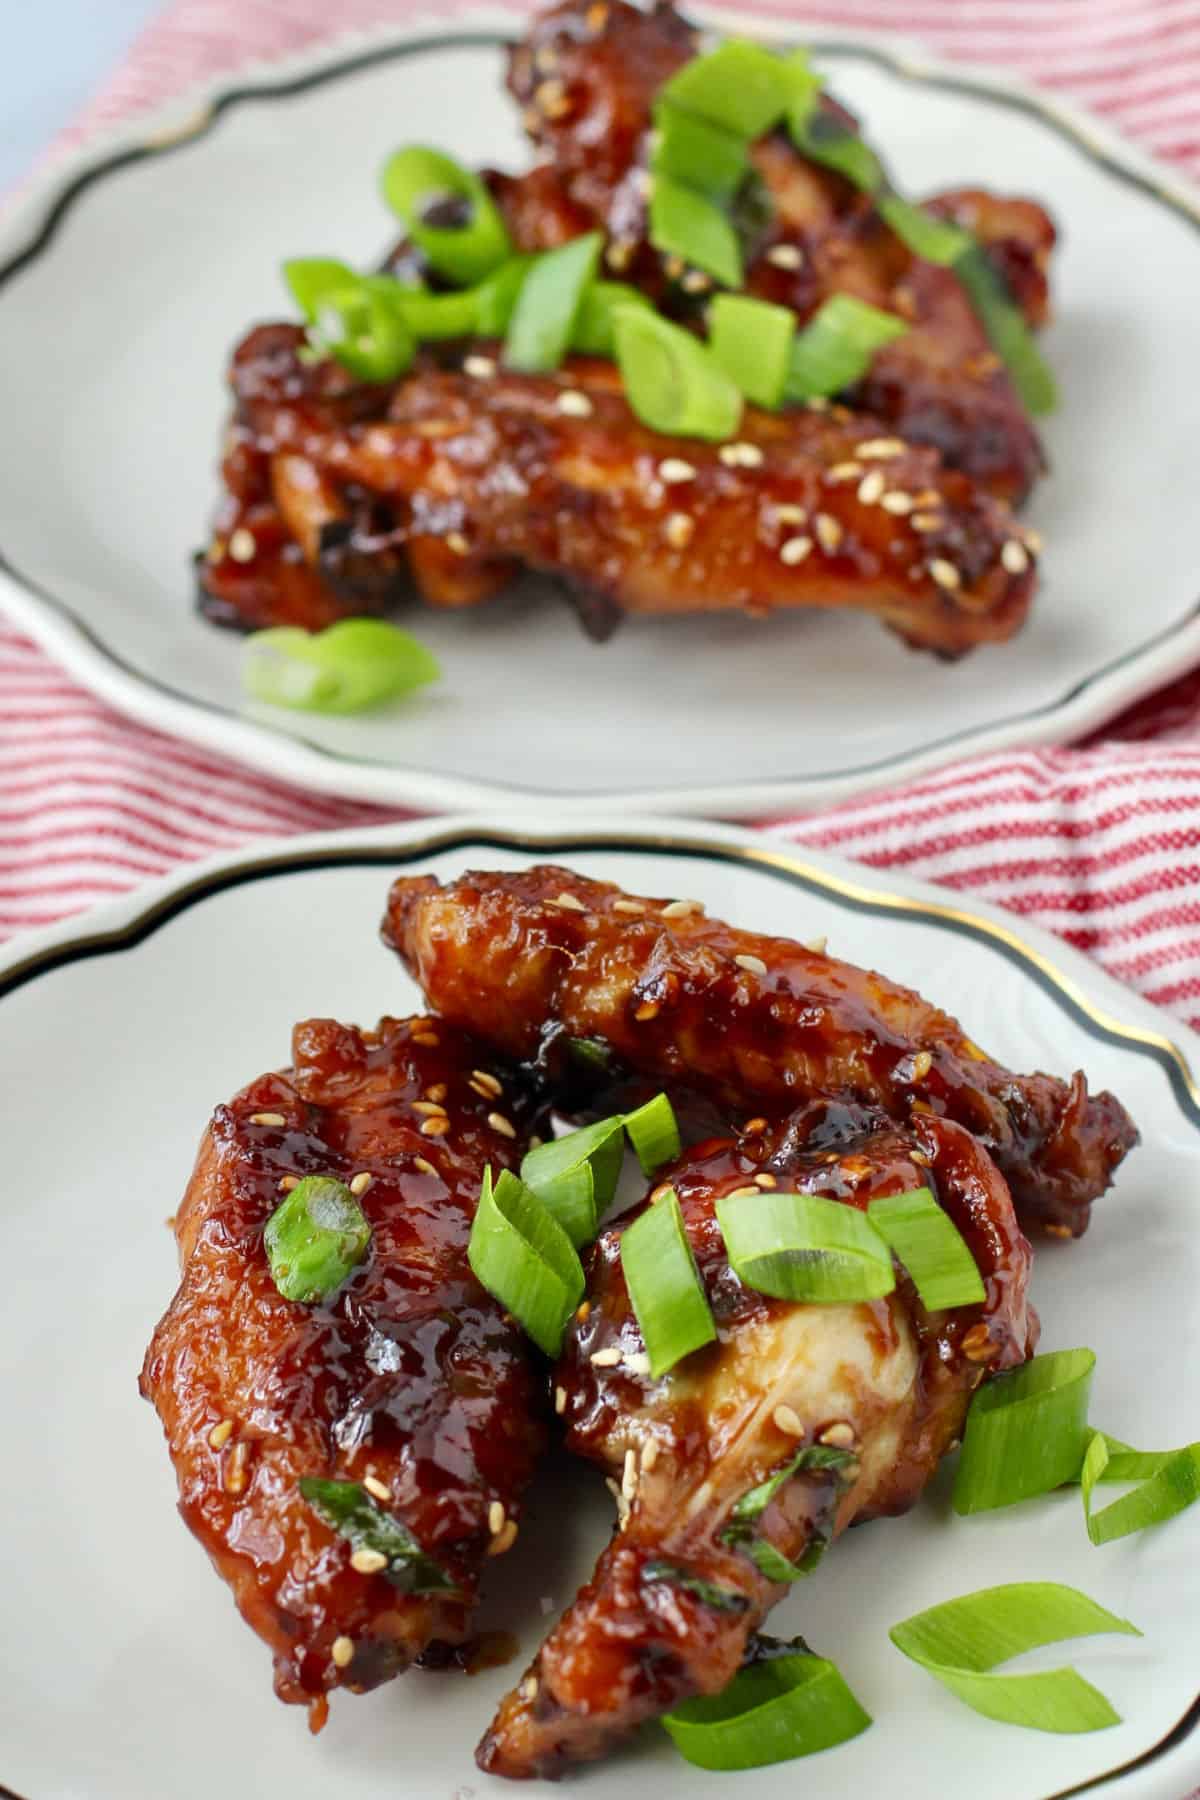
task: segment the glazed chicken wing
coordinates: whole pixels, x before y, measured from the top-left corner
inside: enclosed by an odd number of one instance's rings
[[[773,1125],[750,1120],[735,1137],[702,1143],[656,1179],[675,1188],[718,1329],[718,1339],[654,1382],[622,1274],[619,1241],[630,1214],[598,1239],[589,1264],[589,1302],[570,1329],[555,1379],[569,1448],[606,1468],[618,1502],[619,1525],[594,1574],[501,1708],[477,1755],[486,1771],[512,1777],[555,1776],[571,1763],[603,1755],[640,1722],[695,1694],[719,1693],[735,1675],[752,1636],[788,1589],[754,1560],[759,1545],[808,1569],[830,1539],[856,1520],[909,1508],[960,1433],[970,1397],[985,1375],[1021,1363],[1036,1344],[1037,1321],[1025,1298],[1031,1259],[1002,1176],[968,1132],[948,1120],[919,1116],[904,1130],[860,1106],[818,1102]],[[822,1194],[852,1206],[927,1185],[964,1236],[985,1280],[985,1303],[930,1315],[905,1278],[887,1299],[854,1304],[804,1305],[774,1300],[743,1286],[728,1265],[713,1206],[721,1196],[773,1187]],[[752,1522],[733,1515],[741,1497],[791,1466],[802,1451],[807,1455]]]
[[[1126,1111],[1110,1093],[1089,1094],[1084,1076],[1016,1075],[992,1061],[951,1018],[907,988],[789,939],[743,931],[706,917],[698,903],[634,897],[556,866],[539,866],[517,874],[470,873],[442,888],[433,877],[399,879],[392,888],[383,930],[440,1015],[476,1030],[510,1056],[530,1056],[549,1027],[600,1040],[630,1068],[660,1083],[691,1082],[729,1103],[774,1116],[817,1094],[876,1104],[900,1123],[928,1113],[955,1120],[973,1132],[999,1163],[1025,1225],[1065,1237],[1084,1232],[1092,1203],[1138,1136]]]
[[[484,1167],[515,1167],[524,1145],[522,1116],[479,1044],[429,1019],[386,1020],[373,1033],[319,1019],[296,1027],[293,1068],[253,1082],[213,1116],[175,1226],[184,1268],[180,1286],[148,1349],[140,1386],[159,1412],[178,1477],[181,1513],[233,1591],[239,1610],[273,1651],[278,1696],[309,1705],[315,1729],[323,1722],[330,1688],[366,1691],[402,1671],[433,1643],[463,1640],[487,1556],[510,1548],[543,1433],[541,1393],[526,1338],[472,1276],[465,1253]],[[273,1280],[263,1243],[265,1224],[288,1190],[312,1174],[333,1176],[354,1190],[373,1232],[367,1258],[329,1299],[309,1305],[282,1297]],[[340,1536],[299,1491],[302,1478],[357,1484],[359,1509],[389,1532],[407,1533],[417,1557],[397,1563]]]

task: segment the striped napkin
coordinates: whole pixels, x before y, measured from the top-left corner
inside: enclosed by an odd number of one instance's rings
[[[1150,699],[1081,748],[991,754],[803,818],[765,821],[790,839],[926,877],[1001,904],[1055,931],[1147,996],[1200,1026],[1200,671]],[[126,721],[99,704],[0,620],[0,936],[51,922],[198,857],[270,835],[380,822],[412,815],[303,793]],[[1100,114],[1149,149],[1200,179],[1200,0],[831,0],[823,5],[757,0],[758,9],[804,25],[879,29],[917,37],[948,58],[1001,65]],[[398,21],[407,14],[401,0],[211,0],[177,0],[144,33],[125,66],[59,143],[58,151],[203,79],[228,73],[246,60],[282,57],[326,35]],[[438,0],[439,21],[459,13],[470,0]]]

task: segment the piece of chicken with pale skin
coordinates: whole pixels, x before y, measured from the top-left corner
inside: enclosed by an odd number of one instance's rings
[[[431,1646],[463,1641],[488,1556],[510,1549],[544,1432],[541,1388],[527,1339],[471,1274],[466,1252],[484,1168],[516,1168],[526,1143],[522,1105],[482,1045],[425,1018],[383,1021],[374,1033],[319,1019],[295,1028],[292,1069],[258,1078],[214,1114],[175,1225],[183,1266],[180,1286],[147,1351],[140,1389],[159,1411],[178,1479],[180,1512],[231,1589],[242,1615],[272,1650],[279,1698],[309,1706],[314,1730],[324,1722],[330,1689],[367,1690],[401,1672]],[[300,1180],[319,1174],[348,1186],[372,1230],[366,1258],[334,1293],[311,1302],[285,1297],[274,1281],[263,1236],[270,1216]],[[301,1480],[358,1484],[358,1510],[393,1549],[406,1536],[400,1561],[340,1535],[300,1489]]]
[[[570,1764],[604,1755],[641,1722],[693,1695],[719,1693],[736,1674],[752,1636],[789,1586],[759,1570],[754,1544],[810,1568],[828,1541],[856,1521],[909,1508],[959,1435],[971,1396],[985,1376],[1023,1362],[1037,1343],[1037,1320],[1025,1297],[1031,1257],[1000,1171],[965,1129],[928,1116],[900,1130],[874,1109],[820,1100],[772,1126],[761,1118],[744,1121],[736,1136],[702,1142],[657,1176],[649,1204],[674,1187],[719,1336],[654,1381],[622,1271],[619,1242],[632,1213],[603,1233],[590,1254],[588,1297],[572,1324],[555,1374],[556,1402],[572,1450],[601,1464],[618,1499],[618,1529],[587,1584],[499,1711],[477,1754],[483,1769],[510,1777],[555,1776]],[[713,1206],[724,1195],[773,1189],[821,1194],[851,1206],[927,1186],[964,1237],[984,1280],[984,1303],[928,1314],[904,1273],[890,1297],[856,1304],[793,1304],[744,1287],[728,1263]],[[789,1467],[801,1451],[808,1456],[749,1524],[733,1514],[741,1498]]]
[[[1127,1112],[1111,1093],[1090,1094],[1082,1072],[1065,1081],[1046,1074],[1017,1075],[991,1059],[953,1019],[910,989],[789,938],[738,929],[708,916],[697,902],[637,897],[550,864],[515,873],[471,872],[442,887],[433,877],[402,878],[393,885],[383,929],[439,1014],[478,1031],[514,1058],[533,1056],[548,1028],[600,1041],[628,1068],[659,1084],[686,1082],[729,1104],[775,1116],[818,1093],[876,1104],[901,1123],[923,1114],[943,1115],[971,1129],[1000,1165],[1025,1227],[1068,1238],[1085,1231],[1092,1201],[1104,1191],[1138,1134]]]

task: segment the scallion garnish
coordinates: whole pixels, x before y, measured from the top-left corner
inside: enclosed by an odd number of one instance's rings
[[[630,307],[618,307],[615,311],[617,357],[629,405],[641,422],[657,432],[719,441],[734,435],[744,409],[741,393],[704,344],[688,332],[653,313]]]
[[[479,316],[478,289],[436,293],[405,286],[387,276],[364,277],[363,284],[396,310],[415,339],[419,341],[439,341],[471,336],[481,331]]]
[[[683,263],[700,269],[728,288],[739,288],[743,277],[741,251],[736,231],[723,210],[708,196],[661,172],[653,175],[649,212],[649,236],[653,247],[664,255],[678,257]]]
[[[664,1582],[690,1594],[714,1611],[742,1613],[749,1609],[749,1601],[743,1594],[722,1587],[694,1574],[685,1568],[663,1560],[653,1560],[645,1563],[641,1571],[641,1580],[647,1583]]]
[[[812,1654],[799,1639],[792,1653],[777,1654],[746,1664],[719,1695],[690,1698],[663,1717],[663,1725],[688,1763],[707,1769],[733,1772],[803,1757],[848,1741],[863,1732],[872,1722],[832,1662]]]
[[[1147,1453],[1132,1451],[1100,1432],[1092,1433],[1080,1473],[1084,1514],[1091,1543],[1101,1545],[1163,1522],[1200,1500],[1200,1442],[1173,1452]],[[1091,1506],[1093,1490],[1099,1481],[1137,1481],[1133,1490],[1094,1514]]]
[[[530,1338],[551,1358],[558,1355],[567,1321],[584,1293],[585,1280],[577,1252],[566,1231],[533,1191],[509,1171],[503,1171],[494,1187],[489,1168],[485,1173],[468,1247],[468,1261],[479,1282],[510,1312]]]
[[[652,174],[667,176],[719,201],[729,200],[744,180],[750,165],[744,138],[664,100],[660,100],[654,111],[656,137],[650,163]]]
[[[659,101],[700,117],[743,140],[757,139],[778,124],[797,97],[800,65],[793,59],[784,60],[756,42],[731,38],[707,54],[688,61],[659,91]]]
[[[716,295],[709,311],[709,343],[713,354],[750,402],[774,410],[781,405],[789,372],[791,351],[796,332],[796,319],[793,310],[743,295]]]
[[[306,1477],[299,1480],[300,1494],[321,1518],[351,1544],[353,1551],[386,1560],[371,1571],[383,1574],[399,1591],[416,1594],[457,1592],[457,1584],[434,1560],[427,1555],[404,1525],[394,1516],[382,1510],[358,1482]]]
[[[544,1144],[527,1153],[521,1165],[521,1180],[533,1191],[561,1225],[577,1249],[594,1240],[600,1216],[611,1203],[620,1174],[624,1148],[622,1120],[618,1114]]]
[[[413,334],[396,305],[362,279],[355,277],[353,286],[323,292],[308,334],[311,347],[322,355],[332,355],[360,380],[377,383],[391,382],[407,370],[416,350]]]
[[[834,394],[864,378],[877,350],[907,333],[908,325],[896,315],[873,306],[849,294],[836,294],[827,299],[791,342],[785,385],[785,399],[798,402]]]
[[[789,1584],[812,1572],[827,1548],[840,1487],[844,1481],[852,1480],[858,1467],[857,1456],[851,1451],[815,1443],[800,1450],[769,1478],[740,1497],[721,1533],[722,1541],[743,1548],[767,1579]],[[758,1522],[783,1485],[804,1473],[831,1474],[838,1478],[824,1521],[816,1521],[806,1549],[798,1562],[792,1562],[758,1533]]]
[[[874,1200],[868,1204],[868,1216],[907,1271],[926,1310],[930,1312],[985,1302],[986,1292],[980,1272],[962,1236],[926,1186],[915,1190]]]
[[[510,257],[470,292],[476,309],[476,331],[482,337],[503,337],[507,331],[519,295],[527,276],[537,259],[534,254],[524,253]]]
[[[650,1375],[657,1380],[688,1354],[717,1338],[716,1327],[686,1231],[678,1198],[673,1188],[652,1204],[622,1233],[620,1244],[622,1270],[650,1362]]]
[[[639,290],[627,284],[594,280],[585,290],[571,337],[571,347],[578,352],[615,360],[616,350],[615,313],[619,306],[630,306],[653,313],[652,303]]]
[[[529,269],[517,295],[505,340],[504,361],[509,368],[528,373],[551,371],[559,366],[571,341],[586,289],[594,277],[603,245],[603,233],[590,232],[538,257]]]
[[[731,1265],[745,1285],[771,1296],[801,1302],[835,1303],[879,1298],[894,1290],[895,1276],[891,1252],[862,1210],[819,1195],[768,1191],[718,1198],[715,1210]]]
[[[273,1281],[284,1299],[310,1304],[330,1299],[367,1255],[372,1230],[356,1197],[345,1184],[331,1177],[310,1176],[299,1181],[269,1217],[264,1232],[264,1245]]]
[[[359,278],[347,264],[336,259],[324,258],[287,259],[282,265],[282,272],[287,285],[301,311],[310,323],[314,322],[323,300],[336,291],[353,289]]]
[[[252,633],[245,641],[242,666],[243,685],[253,698],[276,706],[333,714],[359,712],[439,679],[441,669],[431,652],[410,634],[380,619],[344,619],[312,635],[297,627],[275,627]]]
[[[623,1123],[644,1174],[650,1176],[667,1163],[676,1159],[681,1153],[681,1140],[678,1125],[671,1102],[665,1094],[661,1093],[623,1117]]]
[[[1141,1634],[1135,1626],[1111,1613],[1075,1589],[1054,1583],[1030,1582],[984,1589],[938,1605],[906,1620],[889,1632],[894,1645],[974,1710],[998,1722],[1058,1733],[1088,1732],[1121,1722],[1108,1700],[1072,1668],[1017,1675],[992,1674],[996,1666],[1024,1652],[1048,1644],[1101,1633]]]
[[[1046,1493],[1078,1477],[1088,1439],[1087,1414],[1096,1355],[1088,1348],[1043,1354],[985,1384],[976,1393],[969,1409],[953,1494],[954,1510],[962,1515],[1002,1507]]]
[[[1003,279],[980,244],[975,241],[953,264],[954,271],[966,290],[995,352],[1001,357],[1026,408],[1035,416],[1053,411],[1058,401],[1055,379],[1039,352],[1034,340]]]
[[[511,254],[511,243],[502,217],[482,178],[442,152],[425,146],[410,146],[394,153],[383,167],[382,180],[383,195],[433,269],[457,285],[468,286],[483,279]],[[461,217],[450,223],[441,223],[439,214],[454,213],[457,200]]]

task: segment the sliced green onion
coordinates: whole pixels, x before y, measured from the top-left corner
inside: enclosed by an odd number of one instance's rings
[[[691,1698],[663,1717],[663,1725],[687,1762],[706,1769],[734,1772],[806,1756],[851,1740],[872,1723],[832,1662],[812,1654],[798,1640],[795,1652],[746,1665],[719,1695]]]
[[[745,140],[759,138],[782,120],[797,91],[796,64],[784,61],[759,44],[745,39],[730,39],[708,54],[689,60],[659,91],[660,101],[694,114]]]
[[[990,1381],[976,1392],[969,1409],[953,1494],[953,1507],[961,1515],[1002,1507],[1048,1492],[1078,1477],[1088,1439],[1087,1414],[1096,1355],[1088,1348],[1045,1354]]]
[[[448,279],[464,287],[481,280],[511,254],[511,244],[502,216],[482,179],[440,151],[425,146],[410,146],[391,155],[382,172],[383,195],[431,266]],[[465,203],[465,219],[461,225],[440,225],[428,221],[427,216],[442,201]]]
[[[359,1483],[304,1476],[298,1483],[301,1495],[326,1523],[347,1540],[355,1551],[369,1551],[386,1558],[386,1566],[377,1570],[402,1592],[420,1594],[458,1591],[456,1582],[423,1550],[401,1521],[381,1509]]]
[[[791,1583],[810,1573],[818,1565],[829,1543],[839,1487],[832,1493],[826,1520],[815,1522],[809,1542],[799,1562],[792,1562],[757,1533],[758,1522],[781,1488],[798,1475],[806,1473],[833,1473],[840,1481],[853,1479],[858,1467],[856,1455],[850,1451],[817,1444],[802,1449],[768,1479],[740,1497],[720,1535],[723,1542],[742,1547],[769,1581]]]
[[[791,345],[785,390],[787,400],[798,401],[834,394],[864,378],[878,349],[906,334],[908,325],[894,314],[875,307],[851,295],[839,293],[830,297],[796,335]]]
[[[970,234],[952,222],[934,216],[890,190],[885,190],[878,195],[876,203],[877,211],[896,235],[915,255],[926,261],[947,267],[952,266],[972,242]]]
[[[322,294],[308,336],[314,351],[333,356],[359,379],[371,382],[393,381],[409,367],[416,349],[412,333],[396,307],[365,280],[355,277],[353,286],[333,289]]]
[[[974,243],[953,264],[955,274],[963,285],[995,351],[1001,357],[1027,410],[1035,415],[1053,412],[1058,400],[1055,379],[1038,351],[1030,330],[1002,278],[979,243]]]
[[[620,306],[615,313],[617,357],[630,407],[642,422],[659,433],[721,441],[736,433],[744,405],[737,387],[698,338],[654,313]]]
[[[895,1276],[891,1253],[862,1210],[818,1195],[769,1191],[718,1199],[715,1210],[732,1268],[747,1286],[774,1297],[803,1302],[835,1303],[879,1298],[894,1290]]]
[[[584,1293],[585,1283],[582,1267],[570,1237],[533,1191],[509,1171],[502,1172],[494,1187],[489,1168],[486,1172],[468,1246],[468,1261],[479,1282],[515,1317],[528,1336],[551,1358],[558,1355],[567,1321]]]
[[[593,281],[585,291],[571,337],[571,347],[581,353],[615,360],[616,352],[615,316],[617,307],[630,306],[653,313],[652,304],[640,291],[627,284]]]
[[[354,271],[344,262],[327,258],[289,259],[283,263],[282,270],[286,283],[302,313],[310,323],[314,322],[322,302],[331,294],[339,290],[352,290],[359,280]]]
[[[862,192],[873,194],[886,184],[885,170],[877,154],[857,133],[851,130],[833,113],[821,106],[818,93],[800,93],[792,103],[789,115],[789,130],[794,142],[803,155],[840,174]]]
[[[274,705],[333,714],[358,712],[437,680],[442,671],[432,653],[410,634],[380,619],[344,619],[314,635],[295,627],[275,627],[252,633],[245,641],[242,666],[243,685],[253,698]]]
[[[919,1613],[890,1630],[893,1643],[975,1711],[998,1722],[1058,1733],[1088,1732],[1121,1722],[1107,1698],[1071,1668],[1012,1676],[989,1673],[999,1664],[1042,1645],[1102,1633],[1142,1634],[1128,1621],[1115,1616],[1075,1589],[1054,1583],[1030,1582],[979,1590]]]
[[[560,365],[572,338],[586,288],[594,278],[603,245],[603,233],[590,232],[536,258],[521,285],[510,320],[504,348],[504,360],[509,368],[528,373],[552,371]]]
[[[664,255],[673,256],[707,273],[729,288],[740,288],[743,276],[741,251],[736,231],[724,211],[705,195],[660,172],[652,177],[649,213],[649,235],[653,247]]]
[[[685,1357],[716,1338],[716,1326],[686,1232],[678,1197],[672,1188],[651,1205],[622,1233],[620,1244],[622,1270],[649,1359],[651,1376],[657,1380]]]
[[[310,1304],[331,1298],[367,1254],[372,1232],[357,1198],[344,1183],[330,1177],[310,1176],[299,1181],[272,1214],[265,1227],[264,1244],[273,1282],[284,1299]]]
[[[665,1164],[676,1159],[681,1154],[681,1140],[677,1121],[670,1101],[666,1095],[661,1093],[625,1116],[623,1122],[644,1174],[650,1176]]]
[[[537,258],[531,254],[521,254],[509,258],[471,292],[476,308],[476,331],[482,337],[503,337],[507,331],[522,287]]]
[[[738,190],[748,170],[749,162],[745,141],[741,137],[665,101],[661,101],[655,106],[654,117],[657,134],[650,165],[653,173],[665,175],[719,201],[727,200]]]
[[[404,285],[387,276],[365,277],[363,285],[393,307],[415,338],[421,341],[438,341],[470,336],[479,332],[478,288],[438,294]]]
[[[588,1037],[573,1037],[568,1039],[568,1053],[575,1061],[591,1069],[602,1072],[608,1072],[613,1066],[613,1052],[605,1039]]]
[[[641,1581],[648,1583],[663,1582],[689,1593],[716,1612],[739,1613],[747,1611],[750,1603],[746,1596],[736,1591],[719,1586],[691,1573],[687,1569],[663,1560],[645,1562],[641,1571]]]
[[[1171,1453],[1141,1453],[1111,1450],[1112,1441],[1100,1432],[1092,1433],[1080,1476],[1085,1517],[1090,1542],[1098,1546],[1163,1522],[1191,1506],[1200,1496],[1200,1442]],[[1099,1480],[1139,1479],[1139,1486],[1093,1515],[1091,1508],[1092,1491]],[[1131,1476],[1131,1463],[1145,1471],[1139,1478]]]
[[[962,1236],[927,1187],[870,1201],[867,1216],[908,1272],[923,1306],[930,1312],[985,1302],[987,1293],[979,1270]]]
[[[613,1200],[622,1165],[624,1146],[622,1120],[618,1114],[544,1144],[526,1154],[521,1166],[521,1180],[533,1191],[561,1225],[577,1249],[595,1239],[599,1217]]]
[[[709,312],[709,345],[714,356],[748,399],[759,406],[774,409],[781,404],[789,371],[791,348],[797,331],[794,310],[746,296],[722,294],[715,297]]]

